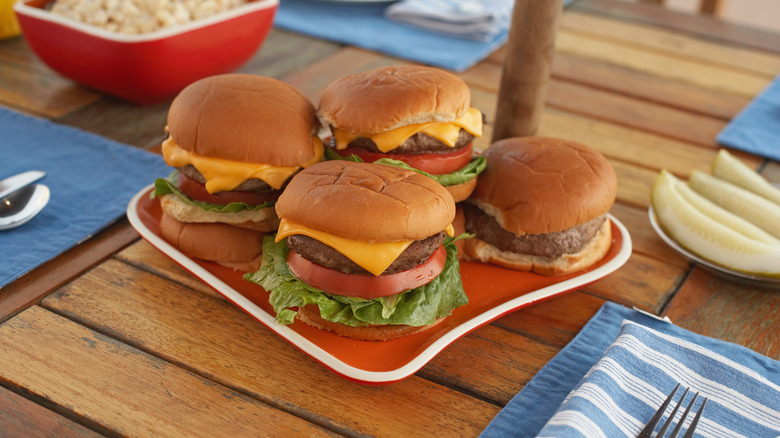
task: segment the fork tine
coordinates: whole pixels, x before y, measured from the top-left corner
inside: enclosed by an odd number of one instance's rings
[[[680,431],[684,422],[691,410],[699,394],[698,391],[694,396],[692,400],[691,400],[683,414],[669,438],[676,438]],[[683,403],[684,397],[680,401],[677,407],[679,407]]]
[[[669,416],[661,429],[656,436],[663,437],[666,432],[673,422],[676,415],[680,407],[683,403],[689,391],[689,388],[686,388],[682,396]],[[690,410],[690,405],[689,405],[682,418],[680,421],[684,420]],[[671,435],[676,437],[676,434]]]
[[[637,438],[649,438],[660,420],[667,407],[673,398],[680,386],[679,382],[677,385],[651,419],[647,424],[645,428],[641,431]]]
[[[699,421],[699,420],[702,415],[705,406],[708,400],[704,397],[701,405],[695,416],[688,429],[682,438],[692,438]]]

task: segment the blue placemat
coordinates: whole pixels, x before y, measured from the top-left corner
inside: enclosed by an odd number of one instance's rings
[[[447,36],[409,26],[387,19],[384,15],[384,10],[390,3],[330,2],[311,0],[281,0],[273,25],[280,28],[316,37],[380,52],[393,56],[437,67],[455,71],[463,71],[486,57],[505,43],[508,37],[508,30],[499,33],[489,41],[482,42]],[[575,0],[565,0],[563,4],[567,5]]]
[[[735,116],[717,136],[717,141],[722,145],[747,152],[780,162],[780,74],[739,113]]]
[[[571,343],[561,350],[500,412],[483,432],[482,437],[523,437],[636,436],[677,383],[694,388],[709,399],[699,427],[702,434],[721,437],[732,436],[780,436],[780,362],[758,354],[744,347],[693,333],[667,322],[619,305],[607,302]]]
[[[0,232],[0,288],[27,272],[67,250],[124,216],[128,204],[133,195],[159,177],[168,175],[170,171],[161,156],[73,128],[64,126],[9,110],[0,108],[0,155],[3,161],[0,165],[0,179],[28,170],[43,170],[48,174],[39,182],[47,185],[51,192],[50,202],[34,219],[20,227]]]

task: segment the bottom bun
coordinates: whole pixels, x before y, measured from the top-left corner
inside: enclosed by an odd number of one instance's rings
[[[394,325],[377,325],[371,326],[355,327],[333,322],[323,319],[320,315],[319,308],[315,305],[308,305],[299,309],[297,313],[297,318],[308,325],[321,329],[329,330],[340,336],[358,340],[373,341],[386,341],[406,336],[426,330],[441,322],[445,318],[439,318],[430,325],[422,326]]]
[[[452,196],[456,203],[462,201],[466,199],[470,196],[474,189],[476,185],[477,181],[477,177],[475,177],[470,180],[460,184],[448,186],[444,186]]]
[[[563,275],[583,270],[590,267],[605,257],[611,246],[612,241],[611,222],[607,218],[599,231],[579,252],[572,254],[566,254],[553,258],[503,251],[488,243],[476,238],[467,239],[465,245],[468,255],[481,262],[490,263],[511,269],[525,271],[530,271],[544,275]]]
[[[241,228],[221,223],[183,223],[163,212],[160,222],[160,234],[167,241],[178,248],[181,252],[190,257],[215,262],[233,269],[246,272],[253,272],[259,269],[262,252],[262,240],[265,233],[259,231]]]

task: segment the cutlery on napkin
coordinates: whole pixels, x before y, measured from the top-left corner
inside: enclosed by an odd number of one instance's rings
[[[529,382],[494,419],[483,433],[482,437],[525,436],[564,437],[575,436],[636,436],[678,382],[708,399],[707,407],[695,430],[702,435],[724,437],[751,436],[780,436],[780,362],[761,355],[745,347],[700,335],[608,301],[574,339]]]
[[[489,41],[499,33],[508,29],[510,25],[514,0],[403,0],[388,7],[385,11],[386,18],[417,27],[451,36],[485,42]]]
[[[628,321],[623,324],[620,335],[567,398],[541,431],[540,436],[570,436],[575,431],[586,433],[590,430],[601,430],[608,436],[635,436],[663,402],[670,390],[679,382],[708,399],[707,411],[699,421],[697,432],[713,436],[775,436],[780,433],[780,383],[777,379],[779,368],[775,367],[775,380],[765,377],[762,370],[755,370],[741,364],[738,360],[749,356],[743,354],[726,356],[692,342]]]
[[[75,128],[33,117],[5,108],[0,108],[0,132],[4,133],[0,146],[0,154],[3,158],[3,172],[16,173],[38,168],[45,173],[47,186],[51,189],[51,199],[45,209],[34,220],[22,227],[0,234],[0,288],[78,244],[123,217],[130,199],[140,190],[153,182],[155,178],[169,174],[170,170],[161,155],[127,145]]]

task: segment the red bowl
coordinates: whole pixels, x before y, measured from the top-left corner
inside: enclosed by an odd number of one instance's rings
[[[279,0],[256,0],[218,15],[170,28],[143,34],[127,35],[109,31],[54,14],[45,9],[48,0],[24,0],[14,5],[23,35],[34,52],[53,70],[81,84],[139,104],[158,103],[176,94],[187,85],[200,78],[233,71],[243,64],[258,50],[271,28]]]

